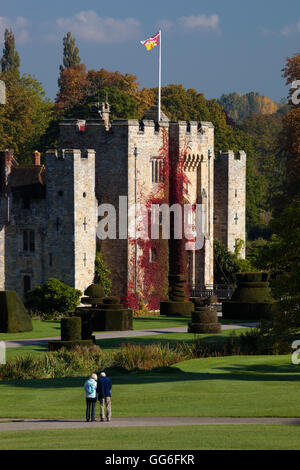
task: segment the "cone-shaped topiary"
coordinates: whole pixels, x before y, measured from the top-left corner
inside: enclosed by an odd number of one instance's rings
[[[26,331],[32,331],[33,328],[32,321],[24,306],[24,305],[18,294],[14,291],[0,291],[0,332],[5,333],[14,333]]]

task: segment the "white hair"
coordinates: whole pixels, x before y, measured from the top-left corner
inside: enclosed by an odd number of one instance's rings
[[[103,377],[107,376],[106,375],[106,373],[105,372],[101,372],[100,376],[101,375]]]

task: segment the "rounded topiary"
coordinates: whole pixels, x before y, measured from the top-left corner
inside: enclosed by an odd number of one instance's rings
[[[72,317],[66,317],[61,319],[61,340],[64,341],[79,341],[81,340],[82,332],[82,322],[80,317],[74,317],[76,316]]]
[[[103,300],[103,304],[115,304],[120,305],[120,298],[115,296],[111,296],[109,297],[105,297]]]
[[[87,288],[84,292],[85,296],[87,296],[93,298],[98,298],[103,299],[101,298],[105,297],[105,293],[103,288],[100,284],[94,283],[87,287]]]

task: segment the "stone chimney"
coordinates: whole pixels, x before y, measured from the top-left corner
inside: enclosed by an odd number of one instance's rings
[[[35,152],[34,150],[32,157],[32,161],[33,165],[35,165],[40,166],[41,164],[41,155],[39,151],[38,153],[37,149]]]
[[[101,116],[105,123],[106,130],[110,130],[108,129],[111,127],[110,125],[109,117],[110,113],[110,106],[108,102],[103,103],[102,101],[101,113]]]
[[[11,172],[12,163],[13,159],[13,153],[11,150],[5,149],[7,150],[0,151],[0,192],[2,195],[6,195],[8,191],[9,176]]]

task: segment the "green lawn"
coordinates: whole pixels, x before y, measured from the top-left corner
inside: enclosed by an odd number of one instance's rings
[[[0,340],[4,341],[20,339],[28,339],[52,337],[60,337],[60,321],[45,321],[33,320],[33,330],[29,332],[15,333],[0,333]],[[151,315],[147,316],[133,318],[133,328],[134,330],[166,328],[185,326],[191,321],[189,317],[181,318],[183,317],[172,317],[160,315]],[[225,320],[219,319],[220,322],[224,324],[239,323],[243,321]],[[244,322],[248,322],[245,319]]]
[[[112,375],[113,389],[112,407],[114,416],[211,416],[254,417],[258,416],[300,417],[300,402],[299,398],[300,378],[300,367],[292,364],[290,355],[284,356],[233,356],[199,359],[183,362],[162,371],[147,373],[133,373]],[[83,387],[84,377],[74,378],[16,381],[0,381],[0,418],[83,418],[85,405]]]
[[[168,333],[146,336],[140,337],[104,339],[96,340],[96,344],[103,349],[108,350],[112,350],[121,347],[122,344],[155,344],[159,343],[164,344],[168,343],[172,346],[179,342],[184,342],[188,343],[195,340],[195,338],[201,338],[210,343],[216,343],[220,344],[225,342],[228,337],[234,332],[237,335],[250,329],[240,328],[242,329],[230,330],[225,330],[218,334],[210,334],[196,335],[192,333]],[[31,345],[14,348],[6,348],[6,359],[8,360],[17,356],[21,356],[29,354],[32,355],[37,355],[48,351],[48,344],[38,344],[34,345]]]
[[[60,336],[60,321],[45,321],[33,320],[33,330],[28,332],[16,333],[0,333],[0,341],[5,341],[18,339],[22,340],[23,339],[39,338],[50,337],[55,337]]]
[[[8,432],[0,431],[0,450],[84,450],[88,449],[95,450],[149,450],[170,450],[187,449],[194,450],[223,450],[299,450],[299,432],[297,426],[287,425],[256,425],[218,425],[186,426],[107,428],[100,427],[88,429],[67,429]]]
[[[60,337],[60,321],[45,321],[33,320],[33,330],[29,332],[15,333],[0,333],[0,340],[6,341],[10,340],[21,339],[55,337]],[[188,318],[162,316],[158,315],[150,315],[152,316],[138,317],[133,319],[133,330],[145,329],[166,328],[182,326],[186,326],[189,320]]]

